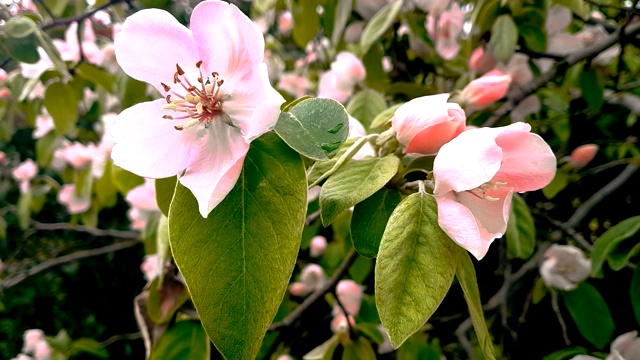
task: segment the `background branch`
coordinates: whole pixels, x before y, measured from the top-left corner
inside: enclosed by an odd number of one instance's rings
[[[52,231],[57,230],[64,230],[88,233],[95,236],[104,237],[111,237],[123,239],[139,239],[141,234],[137,231],[109,230],[100,229],[96,228],[79,225],[74,225],[67,223],[41,223],[33,220],[31,223],[33,229],[38,230],[48,230]]]

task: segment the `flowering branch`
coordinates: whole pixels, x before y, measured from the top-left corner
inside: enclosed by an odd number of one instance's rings
[[[47,260],[39,264],[25,270],[20,270],[4,279],[0,284],[0,292],[16,285],[29,277],[59,265],[78,260],[110,253],[132,247],[140,243],[138,240],[129,240],[127,241],[118,242],[108,246],[94,249],[80,251],[67,255]]]
[[[502,118],[510,113],[523,99],[532,94],[552,80],[559,70],[565,68],[570,67],[581,61],[592,58],[616,44],[620,42],[621,36],[630,37],[640,33],[640,23],[635,23],[624,28],[611,35],[607,38],[595,43],[581,51],[576,52],[565,57],[564,60],[557,63],[547,72],[536,78],[528,84],[519,88],[514,89],[507,97],[507,101],[498,108],[489,119],[482,125],[486,127],[492,126]]]
[[[79,15],[58,19],[56,19],[49,23],[42,26],[41,29],[46,30],[51,28],[70,24],[74,22],[80,22],[92,16],[96,13],[109,7],[116,4],[124,2],[128,3],[128,1],[122,0],[111,0],[85,13]]]

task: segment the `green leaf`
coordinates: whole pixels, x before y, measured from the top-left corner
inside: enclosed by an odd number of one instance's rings
[[[112,91],[115,81],[115,77],[103,69],[89,63],[85,62],[81,62],[75,67],[75,71],[83,78],[88,81],[100,86],[108,92]]]
[[[113,165],[110,159],[105,162],[105,164],[103,176],[95,182],[95,189],[98,202],[101,207],[112,207],[116,205],[117,201],[117,190],[114,185],[112,179],[112,173]]]
[[[369,128],[374,129],[382,127],[386,123],[392,119],[396,111],[400,106],[405,103],[399,103],[388,108],[378,113],[375,118],[371,122]]]
[[[40,59],[37,49],[37,44],[34,36],[29,36],[22,39],[16,39],[9,37],[2,37],[0,44],[2,48],[6,49],[7,53],[19,61],[31,64],[37,63]]]
[[[337,45],[344,31],[346,25],[351,14],[353,0],[339,0],[335,12],[335,16],[334,25],[331,37],[331,44]]]
[[[631,280],[630,291],[631,302],[636,319],[638,324],[640,324],[640,264],[636,264]]]
[[[518,28],[521,37],[523,38],[525,45],[529,50],[540,53],[544,53],[546,49],[547,45],[547,39],[545,34],[541,28],[529,25],[523,25]]]
[[[150,360],[181,360],[185,359],[196,360],[200,359],[205,360],[209,360],[210,345],[202,326],[197,320],[186,320],[178,322],[164,333],[155,346],[151,353]]]
[[[471,22],[474,26],[478,28],[478,33],[483,34],[488,31],[496,18],[500,12],[501,4],[502,0],[481,0],[474,8],[471,18]]]
[[[169,230],[171,247],[176,263],[185,279],[196,309],[209,336],[219,351],[228,359],[255,359],[265,333],[276,313],[285,293],[297,256],[306,213],[306,178],[302,159],[273,133],[268,133],[253,141],[246,156],[243,169],[235,186],[220,204],[205,219],[200,215],[196,200],[188,189],[178,184],[169,212]]]
[[[177,180],[177,176],[167,178],[159,179],[155,179],[155,187],[156,201],[160,209],[165,216],[168,216],[171,202],[174,195]]]
[[[497,60],[507,63],[514,52],[517,44],[518,34],[518,29],[511,15],[500,15],[493,25],[491,32],[491,38],[489,44],[493,46],[495,56]]]
[[[495,359],[494,347],[484,318],[478,285],[474,265],[468,253],[463,249],[459,247],[459,262],[456,271],[456,276],[462,288],[472,321],[483,355],[485,360]]]
[[[536,241],[536,230],[533,218],[527,205],[520,195],[515,194],[512,201],[511,212],[509,219],[505,236],[507,240],[507,250],[509,258],[519,258],[525,260],[529,258],[534,252]]]
[[[582,90],[582,96],[587,103],[590,110],[595,113],[599,112],[604,102],[604,85],[602,80],[593,67],[588,69],[583,69],[579,76],[578,81],[579,85]]]
[[[640,230],[640,216],[635,216],[622,221],[609,229],[595,241],[591,254],[591,277],[601,278],[603,277],[602,270],[602,265],[609,256],[623,240],[628,239]]]
[[[295,0],[292,5],[292,13],[294,26],[292,31],[292,35],[295,42],[300,48],[304,49],[311,40],[313,39],[320,28],[320,18],[316,11],[318,4],[318,0]]]
[[[324,226],[331,224],[340,213],[366,199],[383,187],[387,182],[391,180],[396,173],[400,162],[398,158],[394,156],[388,156],[383,158],[351,161],[334,173],[323,185],[320,192],[321,219]]]
[[[562,190],[568,185],[570,177],[568,173],[564,170],[560,168],[561,169],[557,169],[554,179],[546,186],[541,190],[547,199],[552,199]]]
[[[603,349],[609,341],[614,330],[615,326],[607,305],[605,301],[597,290],[592,286],[582,281],[576,290],[565,292],[561,292],[564,302],[579,331],[583,337],[599,349]]]
[[[640,242],[637,240],[630,240],[622,242],[615,247],[608,257],[608,263],[611,269],[617,272],[627,266],[631,259],[637,255],[640,251]]]
[[[379,246],[388,221],[393,211],[402,199],[400,191],[393,189],[382,188],[370,197],[355,206],[354,209],[351,224],[351,236],[353,244],[358,253],[365,257],[372,258],[376,257],[378,252]]]
[[[371,123],[375,117],[386,109],[387,105],[384,97],[380,92],[370,89],[365,89],[354,95],[346,107],[347,112],[362,123],[367,128],[371,128]]]
[[[332,99],[307,99],[291,107],[288,112],[282,112],[275,127],[276,133],[291,147],[303,155],[316,160],[327,160],[336,154],[339,148],[345,141],[348,135],[348,114],[340,103]]]
[[[21,39],[26,37],[38,31],[38,27],[34,21],[28,17],[20,16],[11,19],[4,24],[3,28],[6,34],[15,39]]]
[[[303,356],[303,360],[331,360],[336,349],[339,343],[338,335],[331,336],[331,338],[315,348],[308,353]]]
[[[60,144],[60,140],[54,132],[50,132],[44,136],[36,141],[36,156],[37,162],[40,167],[45,168],[49,165],[53,158],[53,154]]]
[[[6,240],[7,236],[7,229],[8,225],[4,217],[0,217],[0,240]]]
[[[20,194],[17,204],[17,214],[19,225],[22,230],[26,230],[29,225],[31,213],[31,206],[33,198],[32,189]]]
[[[443,300],[452,282],[458,261],[458,247],[439,227],[437,221],[437,205],[433,196],[425,193],[415,193],[403,200],[394,211],[389,221],[381,242],[375,269],[375,285],[376,303],[382,323],[389,334],[392,345],[396,349],[428,320]]]
[[[369,341],[362,337],[361,337],[356,340],[349,342],[344,345],[344,349],[343,353],[342,360],[374,360],[377,358],[375,353]]]
[[[145,183],[143,178],[124,169],[118,166],[114,165],[112,167],[112,181],[114,185],[118,190],[121,194],[125,195],[132,189]]]
[[[159,218],[156,234],[156,243],[157,263],[159,269],[163,269],[165,264],[171,257],[169,238],[169,229],[168,218],[163,214]],[[164,281],[165,271],[158,271],[158,277],[159,281]]]
[[[56,82],[49,85],[45,92],[44,104],[47,110],[52,117],[54,122],[57,134],[62,135],[68,134],[76,129],[76,123],[78,116],[78,101],[72,88],[67,84],[60,82]]]
[[[403,1],[397,0],[386,5],[378,11],[370,21],[364,27],[360,40],[361,54],[366,54],[371,46],[378,41],[381,36],[388,30],[396,19],[402,7]]]
[[[538,304],[546,295],[548,291],[548,289],[542,278],[538,278],[534,284],[534,286],[532,290],[532,303],[534,304]]]
[[[121,94],[121,108],[125,109],[146,100],[146,93],[147,87],[146,83],[136,80],[125,75],[124,74],[120,80]]]

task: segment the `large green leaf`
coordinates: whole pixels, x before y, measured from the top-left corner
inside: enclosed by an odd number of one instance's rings
[[[292,13],[294,26],[292,31],[292,35],[295,42],[299,47],[304,49],[311,40],[315,37],[317,32],[320,28],[320,18],[316,10],[318,4],[318,0],[295,0],[292,5]]]
[[[351,14],[353,0],[338,0],[338,3],[335,9],[335,15],[332,33],[331,38],[331,44],[337,45],[341,37]]]
[[[595,241],[591,254],[591,276],[599,278],[603,277],[602,270],[602,266],[611,253],[618,247],[620,243],[637,233],[640,229],[640,216],[635,216],[622,221],[609,229]]]
[[[599,112],[604,102],[604,86],[603,81],[593,67],[588,69],[584,69],[580,74],[578,80],[579,85],[582,90],[582,96],[587,103],[590,110],[595,113]]]
[[[373,120],[376,116],[387,108],[387,105],[383,95],[379,92],[371,89],[365,89],[365,90],[358,92],[349,102],[346,107],[347,112],[352,116],[360,121],[366,128],[370,128]]]
[[[343,353],[342,360],[376,360],[376,355],[371,345],[371,343],[364,338],[360,336],[357,340],[349,342],[344,345],[344,349]]]
[[[59,147],[61,141],[59,137],[54,132],[50,132],[36,141],[36,156],[37,162],[40,167],[47,168],[51,161],[52,161],[55,150]]]
[[[630,290],[631,302],[637,322],[640,324],[640,264],[636,264],[633,274],[631,282]]]
[[[370,129],[373,129],[381,127],[393,118],[397,109],[405,103],[401,103],[392,106],[378,113],[375,118],[371,121],[370,125]]]
[[[500,12],[502,0],[480,0],[474,8],[473,12],[471,16],[471,22],[478,31],[479,34],[483,34],[489,30],[495,19]]]
[[[495,58],[507,64],[513,53],[514,53],[518,37],[518,29],[511,15],[502,15],[498,17],[493,25],[491,32],[491,38],[489,43],[493,46]]]
[[[375,159],[355,160],[348,163],[328,178],[321,188],[320,196],[321,218],[324,226],[328,226],[343,211],[355,205],[371,196],[385,185],[396,173],[400,162],[398,158],[394,156],[388,156],[383,158]]]
[[[301,154],[316,160],[326,160],[335,155],[348,136],[348,115],[344,107],[338,102],[332,99],[317,99],[307,99],[296,104],[287,111],[280,114],[275,130],[286,143]]]
[[[176,262],[185,279],[193,301],[207,333],[220,352],[228,359],[253,359],[259,350],[264,334],[276,314],[285,292],[297,257],[305,216],[307,202],[306,176],[301,158],[273,133],[269,133],[253,141],[244,163],[244,167],[234,188],[218,206],[205,219],[199,214],[196,200],[189,190],[178,184],[169,212],[169,229],[171,248]]]
[[[417,331],[432,315],[448,292],[458,263],[458,247],[439,227],[437,221],[437,205],[432,195],[420,192],[411,195],[402,201],[391,215],[380,245],[375,271],[375,285],[376,303],[382,323],[387,331],[394,348],[398,348],[407,338]]]
[[[398,15],[402,7],[403,1],[399,0],[395,0],[381,8],[372,19],[368,22],[364,28],[360,39],[361,53],[366,54],[371,46],[390,28]]]
[[[484,356],[485,360],[495,359],[493,344],[484,318],[478,285],[474,265],[468,253],[463,249],[459,247],[459,262],[456,271],[456,276],[462,288],[476,334],[479,344]]]
[[[361,255],[371,258],[376,257],[382,237],[384,233],[387,223],[393,211],[402,199],[400,192],[394,189],[382,188],[373,195],[355,206],[351,222],[351,237],[355,248]]]
[[[177,180],[177,176],[167,178],[159,179],[155,179],[155,185],[156,201],[160,209],[165,216],[168,216],[171,201],[173,197],[176,184]]]
[[[15,39],[24,38],[38,31],[38,27],[34,21],[27,17],[22,16],[9,19],[2,27],[6,34]]]
[[[115,77],[103,69],[91,64],[86,62],[82,62],[76,66],[75,71],[84,79],[102,87],[108,92],[112,91],[115,81]]]
[[[69,133],[75,129],[78,116],[78,101],[72,88],[67,84],[60,82],[56,82],[49,85],[45,92],[44,104],[47,110],[52,117],[54,122],[57,134],[63,135]]]
[[[505,235],[507,240],[507,253],[510,258],[528,259],[533,254],[536,242],[536,231],[534,221],[528,206],[521,196],[516,194],[513,197],[511,212],[508,223],[507,230]]]
[[[112,169],[112,181],[114,185],[118,190],[121,194],[125,195],[132,189],[145,183],[143,178],[120,167],[113,164]]]
[[[197,320],[185,320],[176,323],[175,325],[164,333],[152,351],[150,360],[181,360],[185,359],[196,360],[206,360],[210,359],[210,345],[202,326]]]
[[[615,326],[608,307],[605,301],[597,290],[592,286],[587,283],[582,282],[575,291],[561,292],[564,302],[579,331],[583,337],[599,349],[601,349],[607,344],[613,333]]]

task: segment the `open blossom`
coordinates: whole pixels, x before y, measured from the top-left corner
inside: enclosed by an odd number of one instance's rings
[[[238,178],[251,141],[271,129],[277,120],[280,105],[284,100],[270,85],[264,57],[264,39],[248,17],[235,6],[221,1],[206,1],[197,5],[191,15],[190,29],[183,26],[168,12],[155,9],[142,10],[128,18],[115,39],[116,56],[120,65],[129,76],[150,83],[163,95],[162,99],[135,105],[118,115],[113,132],[116,143],[111,153],[115,164],[141,176],[151,178],[163,178],[183,173],[179,181],[195,195],[201,216],[205,217],[224,199],[234,186]]]
[[[36,128],[33,134],[33,139],[37,139],[41,138],[47,134],[55,128],[55,125],[51,116],[46,114],[36,116]]]
[[[86,212],[90,208],[91,204],[91,199],[85,196],[77,194],[75,184],[66,184],[61,187],[58,196],[58,200],[62,205],[66,206],[69,213],[72,214],[80,214]]]
[[[19,182],[19,187],[22,192],[26,192],[29,188],[30,180],[36,175],[38,171],[38,167],[36,163],[31,159],[27,159],[16,167],[13,171],[12,175],[15,180]]]
[[[610,350],[610,355],[604,360],[629,360],[640,359],[640,339],[638,336],[638,331],[632,331],[623,334],[619,336],[612,342]]]
[[[550,148],[541,137],[530,132],[531,126],[522,122],[503,127],[470,129],[462,133],[441,148],[435,159],[433,172],[435,180],[434,194],[438,204],[438,222],[441,228],[457,243],[479,259],[484,257],[492,241],[503,235],[506,229],[513,193],[537,190],[545,186],[553,179],[556,169],[556,158]]]
[[[33,353],[36,349],[36,345],[40,342],[45,340],[45,335],[43,331],[39,329],[29,329],[24,332],[23,337],[23,345],[22,352],[27,353]]]
[[[591,261],[585,257],[583,252],[575,246],[554,244],[544,252],[544,259],[540,267],[540,273],[543,280],[547,286],[558,289],[568,291],[576,289],[578,284],[584,280],[589,276],[591,268]]]
[[[458,37],[463,28],[464,14],[457,3],[453,3],[450,9],[440,14],[435,13],[431,13],[427,16],[426,27],[430,38],[435,42],[437,52],[444,60],[451,60],[457,55],[460,50],[460,45],[458,41]]]
[[[398,140],[404,147],[404,153],[435,154],[446,143],[460,134],[465,128],[466,118],[464,112],[458,104],[447,102],[449,93],[419,97],[404,104],[397,109],[392,120],[392,125]]]
[[[33,355],[35,360],[50,360],[52,353],[53,355],[53,350],[49,344],[46,340],[40,340],[36,345],[36,347]]]
[[[145,183],[130,190],[126,196],[126,200],[131,207],[128,212],[128,216],[131,221],[131,228],[138,230],[143,230],[149,220],[153,215],[161,213],[157,203],[156,198],[155,185],[153,181],[145,178]]]
[[[65,40],[57,39],[53,40],[54,45],[60,53],[61,58],[66,61],[71,61],[76,62],[80,60],[80,47],[82,47],[83,54],[88,61],[93,64],[100,65],[104,59],[104,54],[98,46],[97,47],[95,34],[93,30],[91,21],[87,19],[83,22],[82,35],[82,42],[78,43],[78,37],[77,33],[78,29],[78,23],[76,22],[71,23],[65,32]]]
[[[464,88],[460,94],[461,99],[467,104],[469,108],[476,110],[480,110],[485,108],[497,101],[505,96],[511,82],[511,76],[503,73],[497,70],[493,70],[479,78],[472,81]]]
[[[280,75],[278,85],[279,88],[294,96],[298,98],[306,95],[311,86],[309,79],[305,76],[301,76],[294,73],[284,73]]]
[[[580,169],[584,167],[593,160],[599,150],[599,146],[595,144],[587,144],[578,147],[573,150],[568,160],[569,165],[576,169]]]
[[[331,65],[331,70],[321,75],[318,92],[318,97],[323,98],[332,98],[340,102],[345,102],[352,94],[356,84],[364,80],[366,76],[366,71],[362,62],[354,54],[347,52],[342,52],[337,55],[336,59]]]
[[[92,162],[99,152],[96,146],[92,142],[86,145],[78,142],[74,142],[62,148],[62,155],[65,160],[70,165],[76,169],[82,169],[89,165]]]

